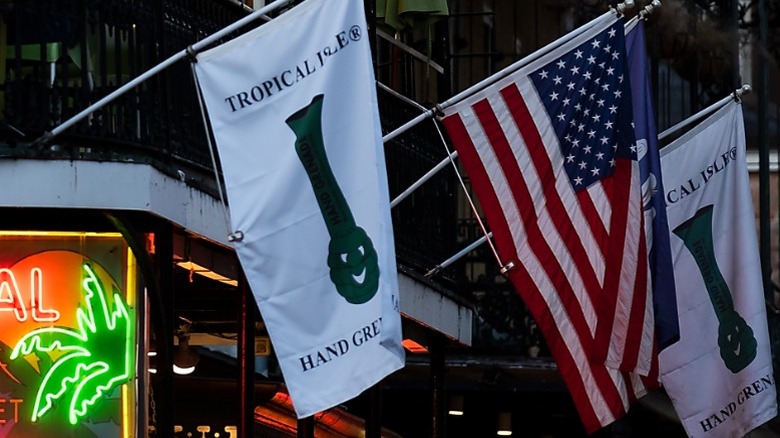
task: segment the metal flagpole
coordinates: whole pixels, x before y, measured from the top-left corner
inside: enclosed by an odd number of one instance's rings
[[[456,167],[454,160],[458,155],[457,151],[450,152],[445,139],[438,124],[434,121],[435,126],[444,147],[449,155],[439,163],[425,175],[413,184],[391,202],[389,207],[393,208],[401,201],[448,164],[451,163],[454,169],[469,204],[476,217],[481,229],[484,234],[481,239],[469,246],[472,249],[480,245],[492,236],[492,232],[488,232],[484,224],[479,216],[475,206]],[[424,110],[424,107],[416,102],[396,92],[380,82],[376,84],[381,88],[417,107]],[[504,265],[491,241],[490,243],[491,249],[497,261],[502,268],[502,273],[506,272],[514,266],[511,262],[506,265]],[[438,265],[428,272],[425,276],[430,276],[439,271],[458,259],[461,256],[453,257],[443,263]]]
[[[429,118],[433,117],[436,113],[436,108],[427,110],[425,113],[419,115],[413,119],[383,137],[383,143],[386,143],[401,134],[407,131],[421,122]]]
[[[552,50],[549,45],[539,49],[530,55],[518,61],[496,74],[491,76],[459,93],[446,101],[425,112],[383,137],[385,143],[410,129],[422,121],[441,113],[445,109],[510,75],[532,61],[537,59]],[[503,274],[515,267],[512,262],[504,265],[493,244],[490,240],[493,232],[488,232],[480,218],[473,203],[464,186],[464,192],[477,218],[483,232],[483,236],[443,262],[437,265],[425,274],[430,277],[459,259],[482,244],[488,242]],[[439,163],[432,169],[414,183],[391,202],[391,208],[395,206],[444,167],[450,162],[454,165],[454,160],[458,155],[457,151],[448,152],[448,156]],[[615,10],[619,13],[634,6],[633,0],[628,0],[615,6]],[[607,14],[605,14],[577,29],[581,31],[586,30],[593,26]],[[569,32],[559,43],[564,44],[579,32]],[[446,143],[437,123],[437,129],[446,148]],[[456,173],[463,187],[463,182],[456,168]],[[642,10],[652,11],[646,7]],[[653,5],[657,6],[655,1]]]
[[[720,108],[732,100],[739,101],[743,95],[748,94],[751,90],[750,85],[746,84],[734,91],[734,92],[709,106],[701,110],[695,114],[669,128],[659,134],[657,139],[661,140],[673,133],[706,116]]]
[[[291,2],[293,0],[278,0],[248,15],[228,26],[178,52],[142,74],[59,125],[36,140],[35,144],[43,145],[53,138],[118,97],[139,85],[146,80],[175,63],[189,56],[194,56],[200,51],[224,37],[257,19]]]
[[[412,193],[415,190],[445,167],[458,156],[458,151],[452,151],[451,153],[419,179],[390,202],[390,207],[393,208]]]
[[[506,67],[495,74],[488,77],[464,90],[447,100],[437,105],[416,117],[383,137],[383,143],[389,141],[401,134],[407,131],[421,122],[440,113],[445,109],[453,105],[470,96],[480,90],[510,75],[519,69],[549,52],[554,49],[550,45],[546,45],[527,56]],[[564,35],[558,40],[555,41],[559,44],[564,44],[574,38],[577,34],[594,26],[608,14],[616,12],[622,14],[624,10],[634,7],[634,0],[627,0],[615,6],[615,10],[606,13],[594,19],[575,30]]]
[[[519,60],[495,74],[473,85],[435,107],[440,111],[454,105],[462,100],[510,75],[523,67],[548,53],[556,48],[560,45],[564,44],[573,39],[582,32],[587,30],[593,27],[610,14],[617,12],[622,14],[623,10],[633,7],[634,0],[628,0],[615,6],[615,10],[603,14],[580,27],[564,35],[559,39],[554,42],[558,43],[553,47],[549,44],[537,50],[531,54]]]
[[[447,267],[467,254],[484,243],[489,239],[492,238],[492,231],[484,235],[467,246],[457,253],[428,271],[425,275],[427,277],[434,275],[443,269]]]

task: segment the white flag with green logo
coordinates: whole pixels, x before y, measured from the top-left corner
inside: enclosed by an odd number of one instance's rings
[[[693,129],[660,151],[677,292],[681,340],[660,353],[661,379],[689,436],[715,438],[740,438],[777,414],[776,391],[771,359],[765,304],[756,234],[756,225],[746,163],[745,138],[741,104],[731,101]]]
[[[234,230],[244,234],[234,245],[266,325],[298,417],[303,418],[353,398],[404,365],[395,256],[386,172],[369,41],[362,0],[308,0],[247,34],[199,55],[195,67],[219,153]]]

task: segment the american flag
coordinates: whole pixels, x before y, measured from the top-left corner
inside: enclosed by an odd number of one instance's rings
[[[648,391],[640,376],[649,374],[653,355],[653,316],[649,296],[648,269],[638,168],[622,19],[609,12],[593,25],[561,43],[552,43],[551,51],[490,86],[445,110],[444,124],[460,156],[493,233],[501,259],[516,266],[507,273],[539,325],[588,432],[593,432],[622,416],[634,400]]]

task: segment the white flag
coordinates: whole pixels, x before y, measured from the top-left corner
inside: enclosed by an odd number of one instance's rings
[[[198,56],[196,74],[205,101],[221,160],[234,230],[245,236],[235,247],[266,324],[298,417],[306,417],[349,400],[404,365],[395,258],[385,164],[368,36],[362,0],[309,0],[253,31]]]
[[[678,302],[680,330],[680,341],[659,353],[661,379],[689,436],[694,437],[731,438],[741,437],[777,414],[776,391],[772,367],[765,306],[756,236],[756,227],[745,157],[745,139],[741,105],[732,101],[660,152]]]

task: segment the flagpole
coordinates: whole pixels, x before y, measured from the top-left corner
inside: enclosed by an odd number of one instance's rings
[[[391,210],[399,203],[425,182],[442,169],[448,164],[452,164],[467,199],[484,234],[478,242],[473,243],[468,247],[477,247],[486,241],[493,233],[488,231],[478,214],[475,206],[467,191],[464,183],[457,170],[454,160],[458,155],[457,151],[450,152],[441,130],[434,121],[436,129],[448,155],[439,163],[393,200],[390,204]],[[416,102],[396,92],[377,80],[377,85],[381,88],[412,105],[417,107],[422,110],[426,110],[423,106]],[[463,255],[455,255],[450,260],[438,265],[428,272],[425,276],[430,276],[442,269],[448,266]],[[512,268],[513,264],[511,263],[504,265],[493,245],[490,242],[491,249],[497,261],[502,268],[502,273]],[[466,253],[471,250],[464,250]]]
[[[476,240],[446,260],[437,265],[426,273],[425,276],[429,277],[436,274],[484,243],[493,236],[492,230]],[[458,151],[453,151],[448,157],[444,159],[415,183],[397,197],[391,203],[391,208],[407,197],[412,192],[445,166],[451,160],[457,157]],[[651,4],[646,5],[635,17],[631,18],[625,26],[628,29],[636,25],[639,19],[646,19],[653,11],[661,6],[660,0],[653,0]]]
[[[661,1],[659,0],[653,0],[650,4],[646,5],[643,9],[639,11],[638,16],[641,19],[646,19],[647,16],[651,15],[654,10],[660,8],[661,6]]]
[[[452,151],[452,152],[424,175],[414,183],[395,198],[394,198],[390,204],[391,209],[399,203],[407,197],[424,183],[445,167],[458,156],[458,151]]]
[[[739,102],[742,96],[749,93],[752,87],[748,84],[744,84],[743,86],[737,89],[732,93],[684,120],[665,130],[658,135],[658,139],[661,140],[673,133],[706,116],[725,105],[732,100]]]
[[[411,120],[383,137],[383,143],[387,143],[387,142],[404,133],[426,119],[433,117],[436,113],[436,108],[430,109]]]
[[[636,25],[640,20],[646,20],[649,15],[651,15],[654,10],[660,8],[661,4],[660,0],[653,0],[652,2],[641,9],[635,16],[630,19],[625,23],[624,28],[626,33],[630,32]]]
[[[195,57],[200,51],[224,37],[268,13],[288,4],[293,0],[278,0],[248,15],[226,27],[178,52],[91,105],[35,140],[33,144],[43,145],[53,138],[118,97],[134,88],[161,71],[187,57]]]
[[[426,277],[430,277],[434,275],[443,269],[447,267],[467,254],[484,243],[490,238],[492,238],[492,230],[473,242],[463,249],[446,260],[437,265],[433,268],[428,271],[425,275]]]
[[[385,143],[402,134],[421,122],[440,113],[447,108],[454,105],[482,89],[495,83],[511,74],[554,49],[548,44],[525,57],[506,67],[497,73],[488,77],[464,90],[447,100],[437,105],[416,117],[383,137],[383,142]],[[557,45],[564,44],[577,36],[580,32],[585,31],[593,27],[610,14],[616,13],[621,13],[625,10],[634,6],[634,0],[628,0],[615,6],[615,10],[606,13],[594,19],[575,30],[564,35],[558,40],[555,41]]]

